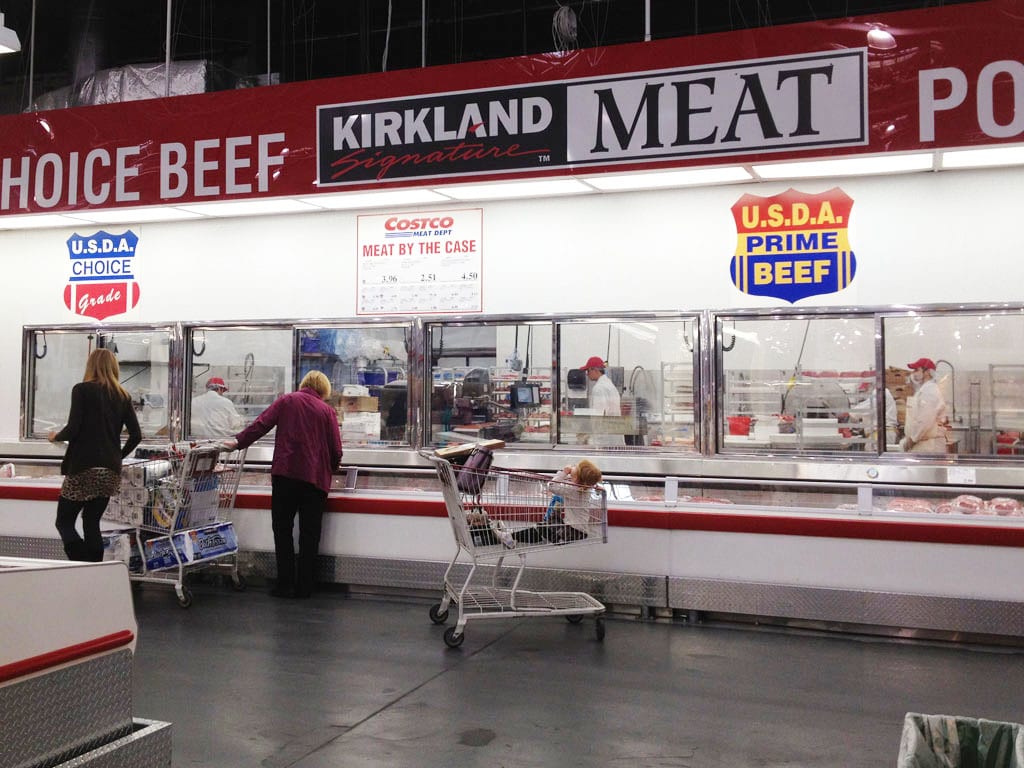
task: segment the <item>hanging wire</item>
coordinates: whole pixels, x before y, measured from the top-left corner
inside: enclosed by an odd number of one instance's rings
[[[205,330],[202,330],[201,344],[197,346],[197,337],[199,332],[193,332],[191,339],[191,344],[193,357],[200,357],[205,353],[206,347],[206,339]]]
[[[724,339],[725,332],[724,329],[724,322],[723,325],[723,333],[722,331],[723,339],[722,348],[724,352],[730,351],[735,347],[736,341],[735,326],[735,322],[734,322],[732,338],[728,345],[725,344]]]
[[[386,73],[387,69],[387,63],[389,51],[389,46],[392,23],[392,0],[388,0],[388,8],[386,32],[381,71]]]
[[[39,336],[36,337],[34,341],[34,351],[33,349],[34,358],[38,360],[42,359],[46,356],[48,349],[45,329],[40,334],[43,344],[41,353],[40,353],[38,344],[39,340]]]

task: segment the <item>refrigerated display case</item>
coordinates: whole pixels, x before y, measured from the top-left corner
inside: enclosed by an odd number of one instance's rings
[[[863,595],[884,593],[909,610],[928,604],[927,626],[1003,632],[1023,624],[1005,604],[1013,598],[996,569],[1012,568],[1024,540],[1024,517],[1020,516],[1024,470],[1019,455],[988,452],[906,457],[876,437],[887,392],[907,396],[904,361],[921,356],[921,347],[938,358],[951,403],[978,389],[984,394],[982,434],[999,425],[988,382],[1013,367],[1013,348],[1004,337],[1024,331],[1024,308],[935,308],[906,310],[753,312],[457,319],[439,318],[394,325],[408,341],[407,379],[355,385],[380,387],[375,412],[408,411],[395,445],[384,440],[346,441],[344,472],[336,476],[329,503],[331,511],[347,516],[338,535],[325,541],[324,556],[333,560],[333,578],[358,583],[415,587],[435,583],[433,555],[446,533],[440,491],[418,449],[474,439],[497,427],[508,437],[495,462],[504,467],[550,474],[581,458],[591,458],[603,471],[615,557],[610,562],[582,558],[556,577],[597,579],[621,603],[653,610],[763,612],[884,624],[884,610],[859,616],[851,606],[867,604]],[[302,346],[302,330],[344,328],[358,334],[363,326],[355,321],[293,322],[173,327],[173,336],[191,340],[204,328],[207,351],[197,357],[170,344],[169,424],[175,430],[186,406],[183,389],[214,371],[246,364],[246,352],[290,388],[304,366],[323,365],[341,376],[336,360]],[[271,545],[265,519],[272,445],[254,445],[240,489],[237,525],[243,562],[259,574]],[[587,415],[588,380],[580,365],[598,355],[621,398],[624,444],[616,449],[577,442],[577,427]],[[18,505],[53,496],[59,487],[57,452],[36,435],[6,448],[20,475],[0,489]],[[32,350],[56,329],[25,329],[26,392],[36,391]],[[692,417],[692,443],[661,440],[669,426],[685,431]],[[954,350],[955,329],[973,334],[972,352]],[[981,387],[952,387],[955,376],[987,382]],[[831,433],[814,445],[809,428],[825,426]],[[801,600],[823,607],[817,612],[795,608]],[[824,604],[834,598],[845,602],[839,612]],[[836,400],[819,398],[823,381]],[[734,417],[738,428],[747,435],[728,435]],[[980,624],[971,614],[981,609],[989,613]]]

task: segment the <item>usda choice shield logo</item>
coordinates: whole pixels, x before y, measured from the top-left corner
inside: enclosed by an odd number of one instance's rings
[[[64,291],[64,304],[75,314],[100,320],[126,312],[137,305],[139,298],[139,286],[134,280],[133,266],[138,240],[137,235],[130,230],[120,234],[111,234],[101,230],[90,236],[73,234],[67,241],[70,264],[69,282]]]
[[[736,287],[746,294],[779,298],[792,303],[807,297],[838,292],[850,285],[856,275],[856,260],[848,241],[848,226],[853,200],[838,187],[818,195],[801,193],[791,188],[778,195],[767,197],[745,194],[732,207],[738,235],[736,253],[731,262],[731,278]]]

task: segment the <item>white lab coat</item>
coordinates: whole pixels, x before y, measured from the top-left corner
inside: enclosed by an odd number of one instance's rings
[[[894,397],[889,390],[884,389],[885,413],[884,418],[887,444],[896,444],[898,428],[898,413],[897,404]],[[869,417],[875,406],[875,399],[869,397],[854,405],[851,409],[851,415],[863,420]]]
[[[947,419],[946,405],[940,389],[934,380],[929,379],[907,401],[907,412],[905,434],[914,443],[910,449],[913,452],[946,453],[946,434],[944,425]]]
[[[203,394],[193,399],[191,405],[191,435],[197,437],[229,437],[234,435],[242,429],[242,419],[229,399],[214,390],[208,390]]]
[[[621,416],[621,405],[619,393],[607,375],[602,374],[594,383],[589,396],[589,407],[599,414],[606,416]],[[596,447],[613,447],[625,445],[624,435],[618,434],[604,434],[596,433],[590,437],[590,443]]]

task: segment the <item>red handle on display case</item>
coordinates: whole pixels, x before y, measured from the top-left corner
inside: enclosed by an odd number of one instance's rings
[[[117,632],[35,656],[0,666],[0,685],[19,677],[38,672],[89,656],[128,645],[134,640],[134,633],[129,630],[122,630]]]

